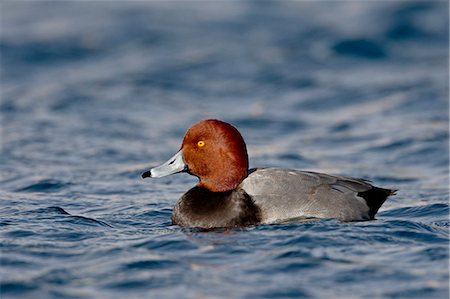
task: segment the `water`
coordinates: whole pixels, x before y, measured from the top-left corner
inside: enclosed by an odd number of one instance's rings
[[[1,298],[435,298],[449,298],[448,109],[448,3],[436,1],[351,1],[215,2],[2,2],[1,7],[1,178],[0,187],[1,255]],[[341,223],[331,219],[205,232],[170,225],[171,209],[181,194],[196,183],[196,179],[183,173],[158,180],[142,180],[139,175],[148,167],[163,162],[177,151],[186,128],[197,121],[209,117],[219,118],[237,125],[248,143],[251,167],[275,166],[327,172],[369,179],[381,187],[401,189],[382,208],[374,222]]]

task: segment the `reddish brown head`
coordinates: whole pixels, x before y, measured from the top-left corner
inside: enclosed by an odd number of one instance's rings
[[[208,119],[210,120],[204,120],[194,125],[187,131],[182,144],[183,158],[187,166],[190,173],[200,178],[199,185],[215,192],[221,192],[231,190],[237,187],[247,175],[248,165],[248,158],[245,143],[241,135],[235,127],[225,122],[218,120]]]
[[[228,123],[219,120],[210,119],[201,121],[190,128],[185,134],[180,151],[166,163],[143,174],[143,177],[158,177],[181,171],[186,170],[191,174],[197,176],[200,180],[199,185],[208,189],[214,192],[222,192],[234,189],[242,182],[247,175],[248,167],[248,159],[245,142],[237,129]]]

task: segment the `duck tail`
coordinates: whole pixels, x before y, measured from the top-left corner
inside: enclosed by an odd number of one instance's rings
[[[386,189],[373,186],[372,187],[372,188],[366,191],[357,193],[359,194],[357,195],[363,198],[364,198],[369,208],[369,215],[370,219],[374,219],[375,215],[386,200],[389,196],[394,195],[396,194],[398,190],[396,189]]]
[[[388,196],[392,195],[396,195],[398,191],[398,189],[383,189],[390,193],[388,195]]]

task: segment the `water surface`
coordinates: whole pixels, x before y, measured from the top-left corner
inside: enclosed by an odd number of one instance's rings
[[[1,264],[1,298],[448,298],[449,259],[448,141],[448,3],[443,1],[338,1],[218,2],[1,2],[1,178],[0,182]],[[370,179],[377,185],[401,190],[382,207],[375,221],[343,223],[330,219],[205,232],[170,225],[171,209],[181,194],[196,183],[196,179],[183,173],[158,180],[142,180],[139,175],[148,167],[163,162],[178,150],[183,134],[190,125],[206,117],[222,118],[238,127],[247,141],[251,167],[282,167],[326,172]]]

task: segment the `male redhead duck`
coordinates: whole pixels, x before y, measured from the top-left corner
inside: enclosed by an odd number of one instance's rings
[[[180,172],[186,172],[199,178],[199,183],[187,192],[178,200],[172,215],[172,223],[182,226],[206,228],[227,227],[240,227],[265,223],[273,223],[296,218],[333,218],[343,221],[352,221],[371,220],[388,197],[397,191],[373,186],[367,180],[312,172],[285,169],[269,168],[248,169],[248,158],[245,141],[237,129],[228,123],[213,119],[207,119],[194,124],[185,134],[180,150],[165,163],[142,174],[143,178],[150,177],[157,178]]]

